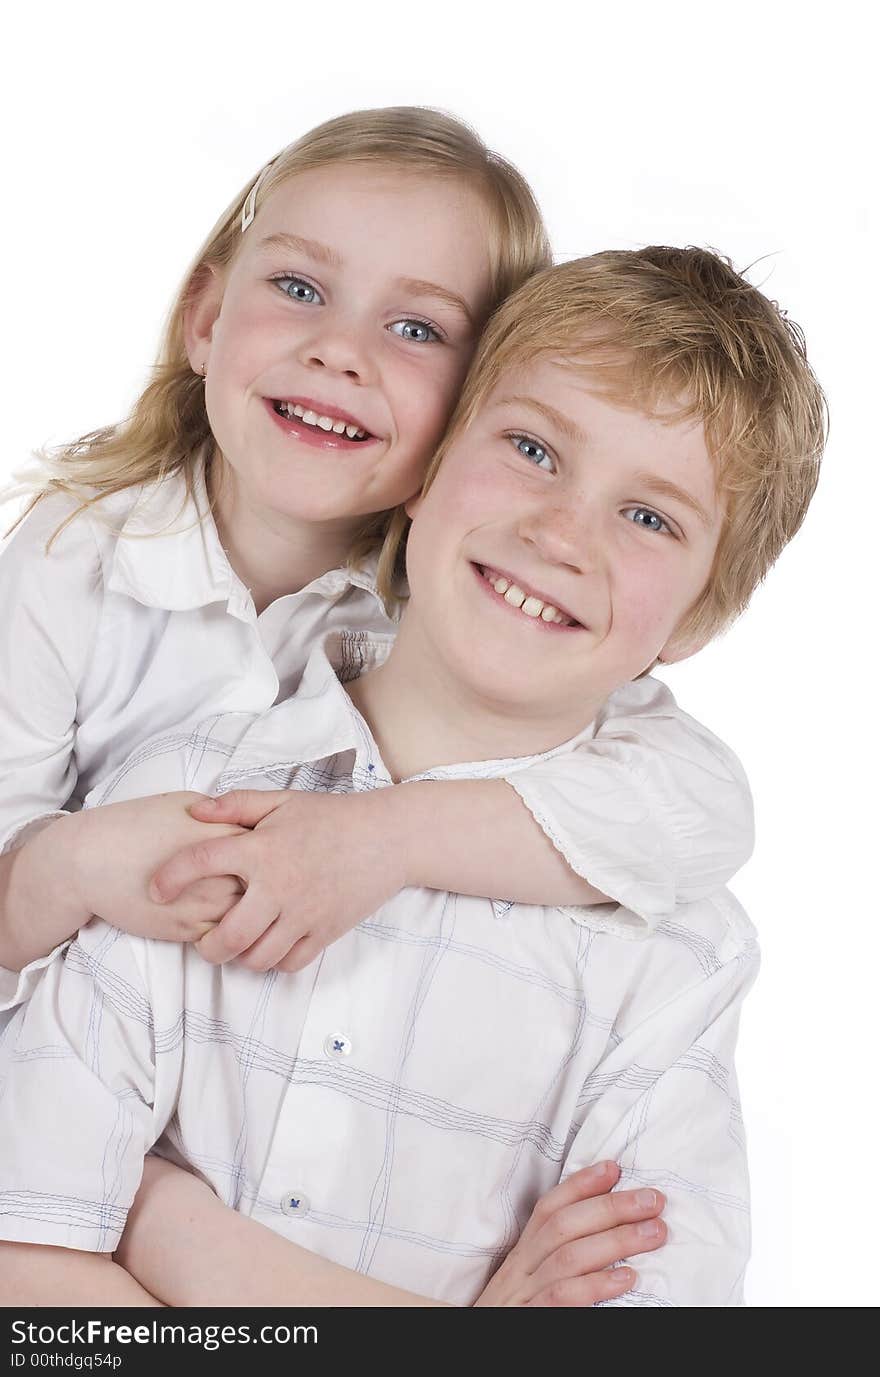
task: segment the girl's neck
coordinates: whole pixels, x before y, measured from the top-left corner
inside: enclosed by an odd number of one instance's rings
[[[252,502],[232,469],[218,457],[210,466],[209,493],[221,543],[234,571],[250,591],[258,615],[279,597],[296,592],[324,573],[346,562],[356,524],[350,521],[318,523],[299,520]]]

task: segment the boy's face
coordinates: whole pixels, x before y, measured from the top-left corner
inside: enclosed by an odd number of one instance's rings
[[[338,521],[395,506],[417,491],[460,388],[481,327],[489,290],[486,216],[477,194],[453,180],[418,176],[385,167],[341,165],[304,172],[278,187],[261,206],[226,274],[208,281],[187,320],[187,347],[195,368],[207,360],[206,403],[214,438],[250,503],[299,520]],[[368,434],[353,439],[342,427],[343,420]],[[296,405],[304,415],[287,414]]]
[[[675,647],[673,632],[706,586],[723,519],[702,424],[658,418],[620,407],[589,390],[589,380],[549,360],[505,376],[445,458],[428,492],[408,505],[414,518],[406,556],[413,600],[406,617],[416,616],[440,665],[484,699],[536,720],[545,717],[572,734],[585,725],[611,691],[641,674],[662,653],[673,659],[697,647]]]

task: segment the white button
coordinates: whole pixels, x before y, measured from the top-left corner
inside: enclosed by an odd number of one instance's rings
[[[324,1045],[325,1054],[332,1059],[338,1059],[349,1056],[352,1051],[353,1045],[350,1039],[341,1033],[329,1035],[325,1040]]]
[[[283,1196],[281,1200],[281,1208],[284,1215],[295,1217],[304,1217],[309,1213],[310,1205],[309,1198],[300,1192],[291,1191]]]

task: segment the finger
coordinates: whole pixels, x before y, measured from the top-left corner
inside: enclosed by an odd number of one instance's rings
[[[609,1193],[620,1177],[620,1168],[612,1161],[606,1160],[582,1169],[572,1174],[550,1190],[538,1200],[521,1236],[521,1241],[533,1237],[564,1208],[586,1198],[591,1198]]]
[[[277,969],[285,973],[295,973],[305,968],[311,964],[320,956],[326,945],[320,938],[312,934],[307,934],[294,944],[286,955],[277,964]]]
[[[223,964],[251,948],[262,935],[278,919],[278,911],[273,900],[262,894],[256,886],[251,886],[243,896],[217,925],[198,942],[197,948],[204,959],[214,964]]]
[[[571,1278],[543,1289],[526,1304],[530,1307],[581,1308],[593,1306],[603,1301],[613,1299],[631,1289],[637,1284],[638,1278],[634,1270],[628,1267],[615,1267],[583,1277]]]
[[[298,945],[297,939],[299,935],[286,915],[280,915],[249,948],[242,952],[239,959],[242,964],[251,970],[265,972],[276,967],[289,953],[294,946]]]
[[[154,902],[165,903],[177,898],[181,891],[197,881],[212,876],[223,875],[236,876],[244,880],[248,878],[247,862],[249,834],[239,833],[197,843],[182,849],[161,866],[151,879],[149,893]]]
[[[247,827],[255,826],[278,807],[291,798],[287,791],[234,790],[216,797],[207,797],[192,805],[189,810],[191,815],[199,820],[212,822],[221,821]]]
[[[660,1192],[647,1187],[623,1192],[613,1191],[589,1199],[579,1200],[556,1210],[544,1223],[535,1235],[532,1244],[533,1256],[538,1262],[542,1261],[559,1247],[573,1240],[590,1235],[599,1234],[624,1224],[657,1216],[665,1209],[666,1197]]]
[[[533,1274],[533,1284],[540,1289],[577,1277],[593,1273],[614,1263],[658,1249],[666,1242],[667,1230],[664,1220],[653,1218],[623,1226],[569,1242],[557,1249]]]

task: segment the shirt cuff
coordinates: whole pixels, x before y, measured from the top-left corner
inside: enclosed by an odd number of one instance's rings
[[[43,971],[47,967],[66,950],[73,938],[69,938],[55,948],[47,955],[39,957],[18,972],[0,967],[0,1014],[8,1013],[29,999],[38,985]]]
[[[6,834],[0,847],[0,855],[5,855],[14,850],[18,849],[55,820],[69,816],[67,810],[57,810],[36,816],[16,825]]]
[[[567,907],[565,911],[603,929],[634,938],[646,936],[676,908],[675,839],[658,821],[657,813],[634,773],[630,776],[632,789],[620,789],[619,765],[610,772],[607,790],[599,787],[600,760],[593,761],[595,785],[590,805],[586,803],[582,781],[563,775],[553,760],[506,777],[539,826],[574,871],[615,904]],[[563,818],[577,823],[577,835],[566,826]]]

